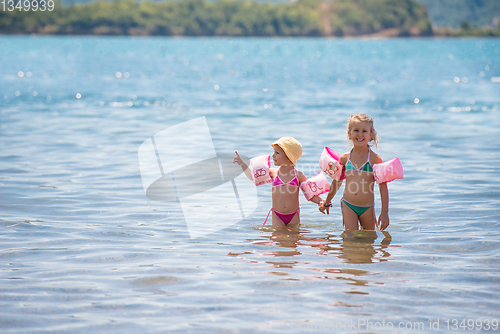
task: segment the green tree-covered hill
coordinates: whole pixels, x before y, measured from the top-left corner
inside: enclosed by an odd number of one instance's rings
[[[458,28],[463,21],[467,21],[474,26],[481,27],[492,25],[496,18],[500,18],[500,0],[416,0],[428,7],[429,18],[434,26],[439,27]],[[97,0],[61,0],[64,5],[72,5],[93,2]],[[288,0],[255,0],[259,2],[280,3],[289,3],[294,1]],[[156,1],[164,1],[162,0],[153,0]],[[337,1],[335,0],[327,0],[330,1]]]
[[[57,2],[54,11],[26,11],[12,10],[0,11],[0,33],[23,34],[29,33],[42,34],[93,34],[116,35],[149,35],[218,36],[353,36],[389,32],[391,36],[430,35],[432,31],[425,7],[414,0],[338,0],[331,2],[322,2],[318,0],[303,0],[293,3],[279,3],[257,2],[242,0],[221,0],[213,1],[191,0],[154,2],[148,1],[119,0],[115,1],[101,1],[66,7]]]
[[[85,0],[22,0],[21,5],[9,7],[8,2],[4,2],[4,8],[0,8],[0,34],[64,34],[198,36],[347,36],[376,35],[385,37],[406,36],[500,36],[500,25],[496,28],[478,28],[493,17],[500,6],[500,0],[335,0],[331,1],[313,0],[300,0],[296,2],[285,2],[273,3],[263,0],[194,0],[140,1],[130,0],[98,1],[68,6],[58,1],[87,1]],[[440,20],[436,13],[447,13],[446,18],[459,23],[460,29],[433,29],[426,6],[420,2],[427,2],[436,20]],[[28,1],[55,1],[55,11],[25,10]],[[476,11],[474,15],[464,16],[457,13],[462,13],[467,8],[468,12]],[[443,25],[456,26],[444,22]]]

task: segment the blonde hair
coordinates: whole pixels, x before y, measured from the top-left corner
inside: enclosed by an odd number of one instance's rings
[[[372,146],[375,145],[378,149],[378,144],[380,140],[380,137],[377,132],[374,128],[374,124],[373,119],[369,116],[363,113],[357,113],[359,114],[354,114],[349,117],[347,124],[347,129],[348,141],[350,140],[349,135],[350,132],[352,128],[354,122],[358,121],[361,122],[366,122],[370,124],[371,128],[371,137],[370,142],[374,143],[368,146]]]

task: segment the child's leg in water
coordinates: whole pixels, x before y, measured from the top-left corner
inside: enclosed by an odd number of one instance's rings
[[[358,217],[356,213],[346,205],[342,204],[341,202],[341,207],[343,219],[344,228],[347,230],[358,230]]]
[[[361,226],[364,230],[375,230],[376,224],[376,218],[374,206],[373,206],[365,212],[359,217],[359,221]]]

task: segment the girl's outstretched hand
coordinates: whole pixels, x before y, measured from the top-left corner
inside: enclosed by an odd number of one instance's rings
[[[383,231],[389,226],[389,216],[387,212],[382,212],[379,217],[377,223],[377,224],[382,232]]]
[[[239,155],[237,151],[235,151],[236,155],[236,157],[234,157],[233,162],[234,163],[236,163],[241,166],[243,163],[244,165],[244,162],[240,156]]]

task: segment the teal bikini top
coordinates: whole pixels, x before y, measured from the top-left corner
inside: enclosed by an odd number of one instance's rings
[[[368,157],[367,161],[358,169],[353,165],[350,159],[352,151],[353,150],[351,150],[348,161],[346,165],[346,171],[360,171],[373,172],[372,166],[369,160],[370,160],[370,151],[369,149]]]

